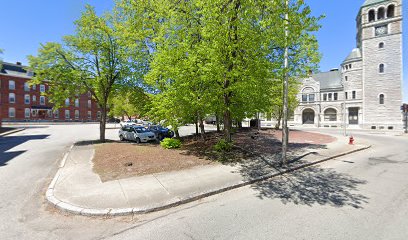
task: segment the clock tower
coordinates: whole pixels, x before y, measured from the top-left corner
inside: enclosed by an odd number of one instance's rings
[[[399,110],[402,103],[402,0],[366,0],[360,10],[357,20],[357,47],[361,51],[362,63],[362,116],[363,128],[376,129],[402,129],[402,116]]]

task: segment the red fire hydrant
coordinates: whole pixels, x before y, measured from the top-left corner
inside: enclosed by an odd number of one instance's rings
[[[349,144],[352,145],[354,144],[354,140],[353,136],[350,136],[349,139]]]

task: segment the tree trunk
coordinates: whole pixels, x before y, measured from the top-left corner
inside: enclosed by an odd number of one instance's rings
[[[275,129],[278,130],[279,130],[281,122],[281,118],[280,116],[277,120],[277,122],[275,126]]]
[[[237,120],[237,125],[239,129],[242,129],[242,120]]]
[[[217,112],[216,116],[216,120],[217,132],[220,132],[220,118]]]
[[[176,138],[179,139],[180,139],[180,135],[178,129],[179,128],[175,128],[174,130]]]
[[[196,119],[195,123],[195,127],[196,137],[198,137],[199,133],[199,131],[198,120]]]
[[[106,121],[107,114],[106,111],[106,103],[105,106],[101,108],[101,112],[100,125],[100,142],[104,142],[106,141],[105,137]]]
[[[201,138],[204,142],[205,138],[205,131],[203,118],[200,116],[199,117],[199,123],[201,135]]]
[[[227,142],[231,142],[232,141],[231,134],[231,115],[230,110],[226,109],[224,113],[224,137]],[[228,97],[226,97],[225,101],[229,102],[229,101]],[[229,103],[225,105],[228,106],[229,106]]]

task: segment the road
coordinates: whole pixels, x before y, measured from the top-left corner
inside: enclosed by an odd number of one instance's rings
[[[44,192],[56,171],[57,166],[67,148],[75,141],[98,138],[98,125],[54,125],[45,127],[30,128],[24,131],[0,139],[0,233],[0,239],[408,239],[408,166],[408,136],[394,136],[357,131],[353,134],[356,140],[364,139],[374,146],[369,150],[333,160],[314,167],[262,183],[234,190],[164,211],[143,215],[115,218],[90,218],[62,213],[48,206],[44,198]],[[108,130],[107,137],[116,137],[116,130]]]

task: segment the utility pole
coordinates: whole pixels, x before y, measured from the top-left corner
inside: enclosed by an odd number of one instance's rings
[[[284,65],[284,72],[283,95],[283,111],[282,134],[282,163],[283,165],[287,165],[287,159],[288,139],[288,135],[289,133],[287,124],[288,122],[288,79],[289,75],[288,68],[288,34],[289,36],[288,28],[289,14],[288,16],[289,9],[289,5],[288,0],[286,0],[285,3],[285,20],[284,18],[285,24],[284,22],[285,28],[285,42]]]

